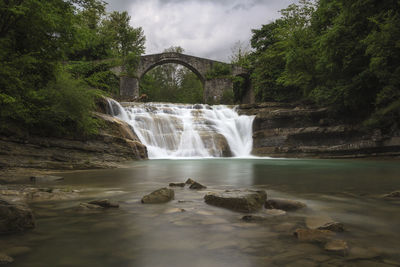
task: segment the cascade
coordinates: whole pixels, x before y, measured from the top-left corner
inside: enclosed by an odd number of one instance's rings
[[[234,108],[223,105],[189,104],[154,103],[123,103],[123,106],[114,100],[108,99],[109,107],[113,116],[117,117],[129,123],[134,130],[141,142],[147,147],[149,158],[185,158],[226,157],[230,156],[237,157],[249,157],[252,149],[252,127],[254,116],[239,115]]]

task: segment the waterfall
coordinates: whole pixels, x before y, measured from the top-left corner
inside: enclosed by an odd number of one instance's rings
[[[141,142],[147,147],[149,158],[170,158],[225,157],[231,156],[236,157],[249,157],[252,149],[252,124],[255,116],[239,115],[234,108],[222,105],[188,104],[154,103],[123,103],[124,108],[116,101],[109,99],[109,107],[113,116],[117,117],[125,121],[131,125]]]

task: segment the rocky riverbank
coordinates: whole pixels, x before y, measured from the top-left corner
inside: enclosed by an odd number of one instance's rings
[[[11,169],[31,168],[39,170],[69,170],[117,167],[125,161],[141,159],[147,159],[147,148],[141,143],[128,124],[118,119],[105,114],[97,113],[93,114],[101,120],[103,125],[99,133],[87,140],[78,140],[43,137],[36,137],[20,138],[12,136],[0,136],[0,172]]]
[[[351,158],[384,156],[389,157],[400,157],[400,131],[391,135],[384,135],[379,129],[373,130],[367,130],[358,125],[341,123],[330,116],[328,109],[322,108],[319,109],[305,106],[297,106],[290,104],[272,103],[248,104],[239,106],[239,114],[256,115],[253,125],[253,154],[259,156],[284,157]]]

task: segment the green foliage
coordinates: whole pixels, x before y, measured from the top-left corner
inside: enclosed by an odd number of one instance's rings
[[[205,78],[208,80],[216,78],[226,78],[230,76],[232,72],[231,66],[229,64],[217,62],[213,64],[211,69],[206,73]]]
[[[398,112],[398,99],[400,99],[400,26],[400,2],[395,0],[384,1],[374,0],[320,0],[315,3],[303,0],[281,11],[282,17],[254,31],[251,43],[255,51],[249,56],[252,73],[252,83],[255,90],[257,100],[287,101],[300,100],[312,101],[320,105],[329,106],[343,118],[351,118],[356,121],[369,118],[367,125],[380,125],[386,128],[400,119]]]
[[[104,91],[111,95],[115,96],[119,94],[119,79],[110,69],[115,66],[117,62],[109,61],[103,61],[99,62],[89,61],[79,61],[77,62],[70,62],[67,66],[68,71],[72,74],[75,79],[81,79],[85,81],[89,87],[99,89]]]
[[[234,104],[235,100],[235,96],[233,91],[231,90],[224,90],[224,91],[221,97],[221,104],[231,105]]]
[[[104,92],[90,88],[98,88],[110,93],[118,93],[118,80],[110,70],[114,63],[101,61],[95,63],[83,62],[85,60],[98,60],[116,57],[130,67],[144,49],[144,38],[142,28],[132,28],[128,23],[130,19],[126,12],[105,14],[105,2],[98,0],[31,0],[27,1],[0,1],[0,133],[25,135],[36,134],[51,136],[84,137],[97,132],[98,123],[91,115],[94,105],[95,98]],[[81,62],[69,64],[60,62],[69,62],[76,59]]]

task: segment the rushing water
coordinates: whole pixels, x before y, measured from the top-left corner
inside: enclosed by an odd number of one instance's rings
[[[400,202],[383,200],[380,195],[400,188],[400,166],[399,161],[254,159],[204,159],[200,160],[153,160],[134,162],[124,168],[63,173],[64,181],[41,186],[80,190],[79,198],[66,201],[39,202],[31,204],[36,217],[37,225],[35,229],[19,235],[1,236],[0,251],[7,247],[30,247],[31,251],[15,257],[14,266],[137,266],[145,267],[164,266],[232,266],[399,266],[400,258]],[[307,204],[306,209],[280,216],[269,216],[265,222],[248,223],[241,220],[243,214],[207,205],[202,198],[208,192],[233,188],[265,189],[269,198],[282,197],[299,200]],[[306,218],[317,216],[328,217],[344,224],[346,231],[335,237],[347,241],[350,249],[349,256],[331,254],[323,250],[323,244],[300,242],[294,238],[293,231],[299,227],[305,227]],[[171,182],[183,182],[190,177],[207,186],[207,190],[195,191],[186,188],[175,188],[175,199],[165,204],[140,204],[141,197],[156,189],[167,186]],[[100,198],[108,198],[119,203],[121,208],[102,211],[82,212],[77,210],[79,203]],[[264,215],[268,212],[264,209],[255,214]]]
[[[158,158],[199,158],[228,156],[241,157],[249,157],[252,149],[252,124],[255,116],[238,115],[234,108],[221,105],[212,106],[200,104],[191,105],[187,104],[153,103],[126,103],[123,108],[119,103],[109,98],[109,103],[112,115],[116,116],[130,124],[141,141],[148,149],[149,158],[153,159]]]

